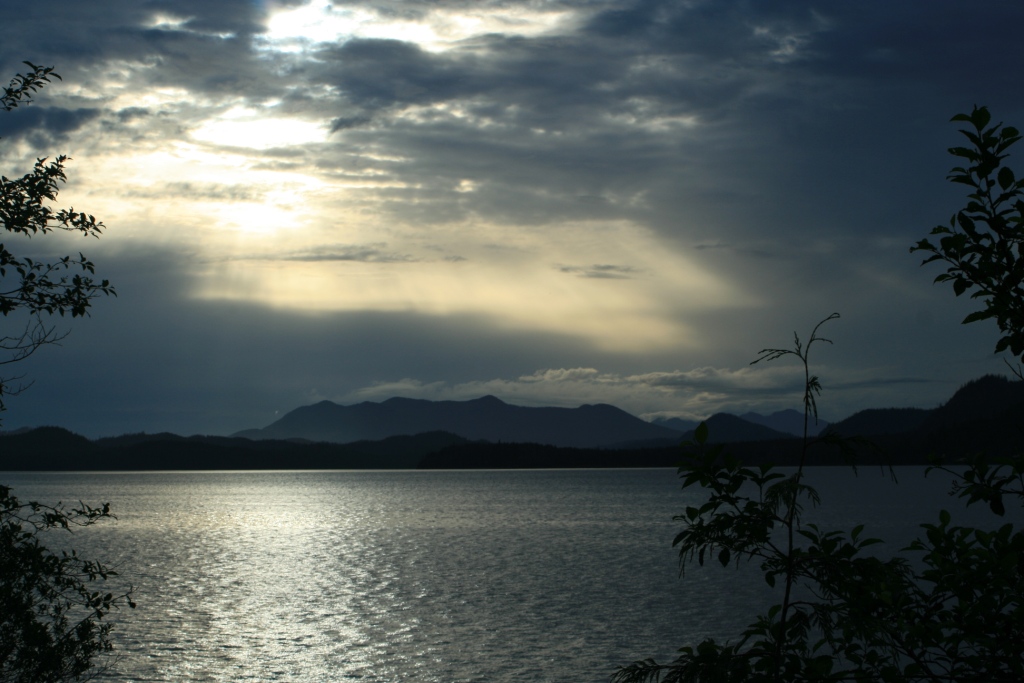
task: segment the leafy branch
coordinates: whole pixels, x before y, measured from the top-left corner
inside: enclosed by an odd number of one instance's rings
[[[123,604],[135,608],[131,588],[121,591],[96,590],[94,585],[117,577],[117,572],[104,564],[79,557],[75,550],[55,552],[48,549],[41,540],[46,533],[56,531],[70,532],[113,517],[108,503],[94,508],[81,502],[75,507],[19,501],[8,486],[0,485],[0,638],[0,680],[17,682],[80,680],[91,673],[95,657],[111,652],[110,632],[112,625],[102,619]]]
[[[58,73],[54,73],[54,67],[46,67],[34,64],[28,61],[22,62],[30,68],[30,72],[23,74],[19,73],[14,76],[0,98],[0,107],[5,111],[10,111],[21,104],[28,104],[33,100],[33,95],[50,82],[50,77],[62,80]]]
[[[5,243],[0,243],[0,314],[6,318],[16,313],[25,313],[37,321],[26,325],[26,332],[19,337],[5,337],[0,344],[0,351],[10,351],[2,365],[22,360],[43,345],[54,343],[64,337],[42,322],[42,316],[81,317],[87,315],[94,299],[100,296],[116,295],[116,291],[107,279],[94,279],[95,265],[83,254],[62,256],[50,261],[14,254]],[[51,204],[56,201],[60,186],[68,181],[64,166],[70,158],[61,154],[53,159],[38,158],[30,172],[14,179],[0,175],[0,226],[7,232],[25,239],[58,230],[99,238],[106,226],[91,214],[70,208],[56,208]],[[52,68],[25,62],[31,71],[15,75],[0,97],[0,108],[7,111],[32,103],[34,95],[59,75]],[[5,408],[3,398],[20,390],[8,390],[14,378],[0,379],[0,412]]]
[[[958,114],[950,120],[970,124],[959,131],[972,145],[949,147],[949,153],[967,162],[952,169],[946,179],[971,188],[966,206],[951,217],[948,225],[938,225],[929,234],[939,240],[937,244],[926,237],[910,248],[911,252],[922,251],[930,254],[921,264],[942,261],[948,264],[946,271],[935,277],[934,282],[951,282],[956,297],[973,290],[969,298],[984,300],[984,308],[965,316],[963,324],[989,319],[995,319],[1002,334],[995,347],[996,353],[1009,349],[1016,358],[1024,356],[1024,299],[1021,295],[1021,285],[1024,280],[1024,179],[1017,179],[1012,169],[1004,165],[1010,147],[1022,138],[1017,128],[992,123],[987,107],[975,107],[970,114]]]

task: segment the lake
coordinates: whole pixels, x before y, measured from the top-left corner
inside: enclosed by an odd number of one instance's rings
[[[697,494],[681,492],[675,470],[150,472],[144,473],[3,473],[0,477],[22,500],[110,502],[118,520],[77,532],[72,543],[83,555],[113,564],[136,590],[137,609],[117,612],[116,642],[123,659],[105,681],[328,681],[468,683],[606,681],[615,668],[640,658],[670,659],[678,646],[705,638],[728,639],[774,598],[755,568],[690,567],[681,580],[671,542],[680,525],[672,520]],[[965,514],[962,503],[947,496],[948,481],[934,473],[926,480],[922,468],[898,468],[899,486],[882,476],[878,469],[810,468],[808,477],[822,494],[823,506],[809,515],[824,526],[847,529],[860,522],[894,549],[910,540],[921,521],[933,521],[942,506],[954,512],[954,522],[993,524],[994,518],[982,507]]]

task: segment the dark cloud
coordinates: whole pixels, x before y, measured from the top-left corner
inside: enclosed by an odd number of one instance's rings
[[[367,125],[373,120],[368,116],[350,116],[348,117],[340,117],[332,120],[330,129],[331,133]]]
[[[45,143],[65,140],[69,134],[77,130],[100,115],[100,110],[95,108],[66,109],[57,107],[44,107],[37,104],[30,104],[21,106],[0,116],[0,138],[16,139],[33,135],[37,136]]]
[[[263,3],[250,0],[219,0],[212,2],[205,0],[155,0],[147,4],[151,12],[166,12],[172,16],[187,19],[182,27],[187,31],[205,34],[228,34],[247,35],[263,31],[265,15],[261,8]]]
[[[127,107],[117,111],[116,116],[119,121],[123,123],[147,117],[151,115],[151,112],[147,109],[143,107]]]
[[[772,258],[777,256],[777,254],[768,249],[750,245],[735,245],[718,242],[712,243],[700,243],[693,245],[693,249],[698,251],[717,250],[722,250],[734,253],[740,255],[749,255],[764,258]]]
[[[370,39],[353,39],[341,46],[319,52],[317,58],[333,66],[334,84],[340,88],[348,100],[357,106],[375,108],[443,101],[466,95],[473,90],[466,85],[467,69],[448,60],[434,56],[411,44],[396,40]]]
[[[640,271],[634,267],[612,264],[595,264],[588,266],[570,266],[568,265],[558,266],[559,271],[565,273],[575,275],[579,277],[602,279],[629,279],[635,277]]]
[[[624,8],[611,8],[598,13],[587,25],[587,30],[605,37],[622,38],[648,34],[653,26],[658,23],[657,11],[660,3],[654,2],[635,2]]]
[[[403,263],[414,262],[419,260],[410,255],[387,251],[384,243],[374,245],[328,245],[301,252],[284,252],[256,257],[261,260],[320,262],[331,261],[348,261],[372,263]]]
[[[937,380],[917,377],[894,377],[890,378],[881,378],[866,380],[841,382],[834,385],[835,389],[845,389],[869,387],[871,388],[882,387],[886,387],[895,385],[918,384],[924,385],[929,384],[935,384]]]
[[[127,198],[151,199],[160,198],[178,198],[196,200],[258,201],[263,198],[264,192],[256,188],[242,185],[228,185],[212,183],[169,182],[144,190],[133,188],[125,189],[120,193]]]
[[[194,2],[179,0],[140,3],[132,0],[105,0],[100,4],[47,0],[7,11],[0,8],[7,36],[0,46],[0,69],[9,74],[24,69],[23,60],[56,67],[67,83],[86,84],[97,96],[108,84],[109,66],[119,62],[145,68],[149,86],[177,86],[196,92],[224,95],[234,93],[258,99],[283,94],[282,81],[252,49],[252,36],[264,30],[265,15],[259,3],[248,0],[219,0],[215,2]]]

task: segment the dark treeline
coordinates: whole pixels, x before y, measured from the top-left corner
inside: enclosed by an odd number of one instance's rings
[[[240,438],[199,436],[183,437],[171,434],[133,435],[91,441],[60,428],[48,427],[15,434],[0,435],[0,471],[110,471],[312,469],[507,469],[677,467],[683,450],[678,446],[617,449],[572,448],[530,443],[495,443],[466,440],[443,431],[344,444],[279,441],[256,441]],[[855,452],[858,464],[926,464],[930,455],[938,451],[905,435],[886,435],[871,440],[876,447],[858,447]],[[795,465],[799,459],[800,441],[796,439],[733,443],[727,451],[747,464]],[[835,465],[845,463],[838,449],[824,445],[813,453],[811,465]],[[939,444],[956,444],[958,439],[928,439]]]
[[[265,440],[257,441],[241,438],[200,436],[183,437],[172,434],[130,435],[91,441],[60,428],[48,427],[15,434],[0,435],[0,471],[100,471],[298,469],[414,469],[426,454],[464,439],[448,433],[437,432],[344,444]]]

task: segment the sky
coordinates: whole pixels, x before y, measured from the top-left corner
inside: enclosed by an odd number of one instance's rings
[[[611,404],[645,418],[801,408],[803,367],[789,359],[751,365],[762,348],[789,347],[834,311],[809,359],[821,382],[820,415],[833,421],[869,407],[936,407],[967,380],[1007,371],[994,323],[959,324],[974,307],[931,279],[942,270],[908,249],[964,204],[964,191],[945,180],[959,136],[950,118],[978,103],[1009,124],[1024,126],[1019,37],[1024,5],[1012,2],[834,2],[699,0],[376,0],[328,3],[323,0],[40,0],[0,4],[0,79],[26,70],[22,60],[55,67],[60,76],[28,106],[0,116],[0,174],[20,177],[37,157],[72,156],[57,204],[93,214],[107,226],[100,239],[51,234],[6,244],[37,257],[84,253],[118,293],[96,301],[88,318],[54,320],[67,338],[4,370],[32,386],[7,401],[3,429],[57,424],[89,437],[144,431],[218,435],[266,425],[294,408],[326,399],[345,404],[399,397],[463,400],[490,394],[517,405]]]

